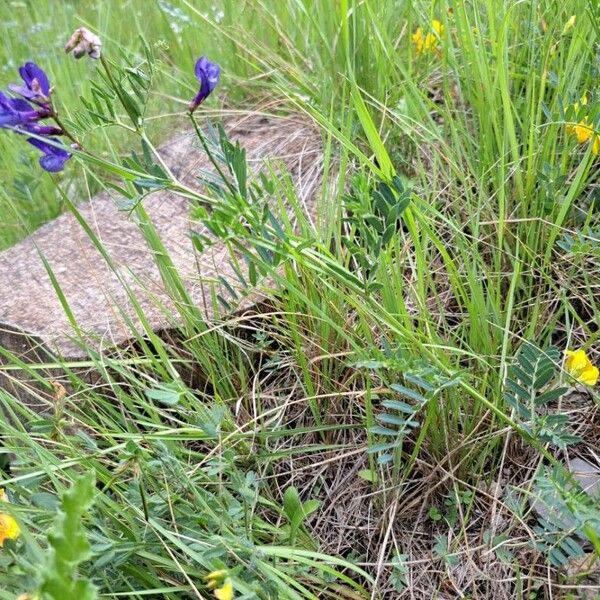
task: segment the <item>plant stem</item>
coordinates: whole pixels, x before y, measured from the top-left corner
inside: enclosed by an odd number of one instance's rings
[[[51,110],[51,117],[60,128],[65,136],[71,140],[75,144],[76,144],[79,149],[83,150],[83,147],[77,139],[71,134],[62,121],[59,117],[53,107]]]

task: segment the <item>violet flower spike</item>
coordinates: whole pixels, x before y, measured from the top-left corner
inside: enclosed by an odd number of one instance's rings
[[[49,172],[58,172],[63,170],[65,162],[71,158],[71,153],[67,151],[65,147],[51,144],[43,140],[36,138],[28,138],[27,141],[34,146],[43,152],[43,156],[39,159],[39,163],[42,168]]]
[[[190,103],[189,108],[190,113],[193,113],[200,105],[212,92],[216,87],[220,78],[220,69],[219,65],[210,62],[207,57],[203,56],[195,63],[195,75],[200,83],[200,89],[198,93]]]
[[[51,89],[48,77],[44,71],[39,66],[32,62],[28,62],[19,68],[19,73],[25,85],[13,84],[8,85],[10,90],[18,94],[31,101],[39,103],[46,104],[50,102]]]

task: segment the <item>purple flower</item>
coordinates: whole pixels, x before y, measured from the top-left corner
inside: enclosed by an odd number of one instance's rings
[[[40,123],[41,119],[52,117],[57,118],[51,103],[50,96],[52,92],[48,78],[44,71],[36,63],[28,62],[19,69],[24,85],[12,85],[8,87],[23,98],[9,97],[0,90],[0,128],[9,128],[19,134],[24,134],[36,136],[27,138],[28,142],[42,152],[39,162],[42,168],[50,172],[56,172],[62,170],[66,161],[72,157],[66,146],[54,141],[50,136],[64,135],[62,127]]]
[[[28,103],[24,100],[16,98],[9,97],[0,91],[0,127],[12,127],[25,124],[29,122],[34,121],[44,116],[39,113]]]
[[[41,136],[52,136],[61,135],[64,133],[63,129],[55,126],[47,125],[43,125],[36,123],[28,123],[23,126],[18,128],[18,132],[22,130],[24,132]]]
[[[199,58],[195,65],[195,75],[200,83],[200,89],[198,93],[190,103],[189,108],[190,112],[193,112],[212,92],[218,84],[220,76],[220,67],[216,64],[209,61],[207,57],[204,56]]]
[[[10,90],[28,99],[33,101],[45,103],[49,102],[51,93],[50,84],[47,75],[39,66],[32,62],[28,62],[19,68],[20,75],[25,85],[13,84],[9,85]]]
[[[40,139],[34,138],[28,138],[27,141],[34,146],[43,152],[43,155],[39,161],[40,166],[45,170],[49,172],[57,172],[63,170],[64,164],[72,155],[68,152],[64,146],[57,146]]]

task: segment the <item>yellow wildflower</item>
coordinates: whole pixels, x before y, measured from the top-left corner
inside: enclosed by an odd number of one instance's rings
[[[8,539],[12,540],[16,540],[19,536],[21,532],[18,524],[14,518],[9,515],[4,513],[0,513],[0,547],[3,547],[4,541]]]
[[[584,144],[588,142],[592,143],[592,153],[596,156],[600,151],[600,136],[594,132],[593,128],[590,124],[588,117],[585,117],[577,123],[571,123],[566,126],[566,133],[576,137],[579,144]],[[587,106],[587,97],[585,94],[578,103],[577,101],[573,106],[575,113],[579,112],[580,106]]]
[[[431,25],[432,31],[424,35],[422,27],[418,27],[412,35],[412,39],[417,55],[421,55],[427,53],[440,53],[437,48],[439,40],[444,31],[444,27],[443,23],[436,19],[434,19]]]
[[[414,46],[415,44],[416,53],[419,55],[423,53],[423,49],[424,43],[422,29],[421,27],[418,27],[412,35],[412,39]]]
[[[562,34],[563,35],[567,34],[574,26],[576,21],[576,15],[572,15],[568,20],[565,25],[563,29]]]
[[[432,22],[432,27],[435,32],[440,36],[443,34],[444,28],[443,23],[442,23],[438,20],[434,19]]]
[[[588,119],[584,118],[583,120],[576,124],[569,126],[569,133],[577,137],[578,144],[583,144],[590,140],[593,134],[593,130],[588,124]]]
[[[221,569],[223,570],[217,570],[213,571],[204,577],[204,580],[208,582],[208,585],[212,584],[211,583],[223,578],[227,575],[228,571],[225,569]]]
[[[20,529],[18,524],[14,518],[5,513],[0,513],[0,547],[2,547],[6,539],[16,540],[20,534]],[[0,501],[8,503],[9,500],[4,489],[0,487]]]
[[[214,590],[214,596],[219,600],[233,600],[234,596],[232,581],[228,578],[224,582],[223,586]]]
[[[570,351],[568,350],[564,353],[568,356],[565,361],[565,367],[571,376],[581,383],[590,386],[596,385],[600,376],[600,372],[598,368],[592,364],[584,349],[580,349],[575,351]]]

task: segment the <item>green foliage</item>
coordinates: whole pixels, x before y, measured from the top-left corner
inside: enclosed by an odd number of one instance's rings
[[[200,253],[216,241],[226,242],[232,250],[239,254],[245,263],[246,271],[242,271],[240,261],[234,254],[231,258],[230,263],[239,280],[242,289],[256,286],[260,278],[270,275],[299,243],[289,226],[289,219],[286,225],[274,210],[277,175],[267,175],[263,169],[256,177],[250,177],[245,151],[238,142],[232,143],[220,124],[217,129],[209,127],[207,135],[196,125],[196,132],[214,167],[216,172],[203,178],[203,182],[212,194],[208,210],[204,203],[198,203],[192,214],[212,236],[196,232],[192,232],[192,240]],[[239,294],[221,277],[221,282],[234,299]],[[220,295],[219,299],[225,308],[229,308],[229,302]],[[301,240],[301,244],[310,244],[312,240]],[[288,197],[287,202],[290,207],[292,199]]]
[[[125,53],[121,54],[119,62],[110,62],[102,56],[100,62],[103,69],[99,70],[100,80],[92,81],[89,100],[81,96],[80,101],[86,110],[77,123],[79,129],[82,133],[94,127],[109,125],[124,125],[123,121],[119,115],[116,106],[117,101],[125,111],[134,129],[141,130],[149,101],[149,95],[152,88],[155,64],[155,57],[153,51],[141,35],[139,41],[141,46],[144,59],[134,61]]]
[[[287,488],[283,498],[283,509],[285,514],[288,519],[290,528],[290,543],[294,543],[298,530],[308,517],[319,508],[320,504],[319,500],[309,500],[302,503],[298,491],[293,485]]]
[[[349,230],[344,237],[344,242],[356,264],[358,271],[363,274],[367,291],[376,291],[376,287],[369,284],[375,277],[384,251],[398,235],[402,227],[401,216],[410,203],[410,192],[406,189],[398,175],[394,177],[391,184],[381,181],[374,186],[369,185],[365,177],[359,175],[354,178],[352,192],[343,197],[344,207],[347,214],[344,220],[349,226]]]
[[[410,404],[402,400],[392,399],[386,399],[381,402],[382,407],[387,410],[377,415],[376,419],[382,424],[371,427],[368,431],[373,435],[385,441],[369,446],[368,453],[378,453],[378,463],[384,464],[393,460],[394,454],[389,451],[400,449],[405,436],[420,423],[414,418],[427,403],[427,398],[418,392],[395,383],[392,388],[400,397],[404,397],[414,403]]]
[[[544,516],[540,516],[536,525],[533,529],[537,536],[534,545],[537,549],[545,553],[550,564],[557,567],[564,567],[574,558],[579,558],[585,554],[580,541],[587,539],[592,545],[596,554],[600,557],[600,509],[596,500],[583,490],[564,467],[558,465],[551,469],[546,468],[537,477],[535,483],[535,499],[544,505]]]
[[[386,398],[381,400],[382,411],[376,415],[376,420],[381,424],[369,427],[369,433],[382,441],[369,445],[368,452],[372,454],[378,454],[378,464],[385,464],[395,460],[400,461],[400,454],[405,437],[421,425],[416,418],[442,390],[457,384],[457,380],[453,378],[446,378],[434,372],[429,375],[429,381],[423,377],[406,373],[403,380],[412,387],[397,383],[389,384],[390,391],[394,393],[396,397]]]
[[[63,600],[70,598],[81,600],[96,600],[97,592],[91,581],[84,576],[79,575],[79,566],[91,557],[91,547],[82,523],[82,518],[93,503],[95,492],[95,474],[91,472],[78,478],[70,489],[61,496],[61,509],[56,519],[53,531],[48,534],[48,541],[50,548],[46,567],[42,570],[42,581],[40,589],[43,598],[50,598],[54,600]]]
[[[436,536],[436,541],[433,547],[434,554],[437,558],[441,559],[444,563],[450,567],[455,566],[459,564],[459,559],[457,555],[451,552],[448,546],[448,540],[445,536],[440,535]]]
[[[557,373],[557,363],[560,357],[559,349],[551,346],[543,350],[530,343],[525,343],[518,352],[514,362],[509,368],[505,383],[504,399],[514,411],[525,429],[544,443],[549,443],[563,448],[580,441],[579,437],[568,433],[568,415],[551,413],[540,414],[539,409],[548,408],[569,390],[565,387],[557,386],[553,383]]]
[[[127,2],[82,2],[73,3],[7,2],[0,9],[8,33],[0,53],[7,68],[3,88],[22,61],[38,58],[49,70],[61,113],[74,128],[86,151],[64,175],[40,176],[33,152],[17,149],[8,132],[1,139],[0,246],[7,246],[64,209],[102,184],[123,196],[119,204],[137,217],[183,322],[184,349],[168,345],[148,327],[137,339],[140,355],[100,356],[93,351],[83,366],[100,373],[94,386],[68,371],[74,392],[50,419],[41,419],[2,389],[2,410],[12,417],[0,423],[5,446],[6,475],[35,509],[26,513],[34,543],[54,515],[53,492],[73,479],[73,464],[93,465],[104,493],[94,516],[92,561],[69,565],[71,578],[92,576],[104,596],[144,594],[172,599],[195,593],[194,586],[213,568],[228,568],[245,598],[377,597],[374,581],[402,593],[421,563],[419,548],[427,545],[444,564],[431,597],[446,592],[447,570],[463,562],[462,535],[422,539],[388,561],[385,569],[366,573],[356,564],[381,565],[380,546],[369,539],[363,554],[320,554],[308,515],[329,495],[329,458],[360,456],[357,484],[368,487],[368,519],[394,515],[387,530],[396,544],[396,525],[414,514],[413,489],[422,483],[422,464],[454,479],[454,493],[432,485],[430,516],[472,539],[470,528],[490,526],[468,509],[490,499],[476,487],[482,479],[504,478],[506,430],[526,435],[533,458],[552,459],[545,443],[567,450],[578,439],[569,433],[567,416],[555,412],[565,390],[557,382],[560,351],[524,344],[514,360],[510,359],[523,339],[551,340],[562,347],[570,335],[596,343],[598,222],[595,157],[566,132],[565,122],[587,117],[598,127],[597,54],[600,9],[592,2],[408,2],[343,0],[334,5],[305,0]],[[218,240],[227,243],[240,284],[218,299],[224,306],[269,275],[277,283],[276,311],[256,324],[236,319],[249,335],[239,335],[222,319],[209,332],[144,213],[144,198],[159,189],[190,197],[199,229],[191,235],[199,252]],[[261,110],[302,111],[313,117],[323,133],[324,171],[319,232],[295,231],[274,205],[302,212],[284,173],[251,176],[243,149],[207,120],[219,99],[234,112],[260,103]],[[198,134],[217,172],[203,175],[208,197],[179,185],[151,142],[179,128],[187,102],[197,88],[191,65],[201,51],[223,65],[223,82],[204,114]],[[597,547],[597,514],[568,478],[547,472],[534,488],[560,513],[535,525],[540,548],[557,567],[579,553],[583,537]],[[64,60],[61,39],[78,23],[86,23],[103,37],[106,64]],[[0,569],[7,598],[22,590],[21,569],[35,571],[36,547],[28,539],[17,559],[3,553]],[[417,56],[409,35],[435,17],[445,22],[439,55]],[[522,555],[508,550],[517,519],[506,532],[482,536],[508,570]],[[303,481],[304,504],[292,486],[281,500],[276,481],[299,464],[308,473],[315,462],[319,468]],[[47,389],[45,366],[25,365],[26,373]],[[524,580],[523,588],[544,590],[526,574],[513,572],[506,580]],[[2,375],[24,364],[3,354]],[[571,13],[578,19],[571,34],[561,33]],[[571,106],[588,90],[587,108]]]
[[[495,556],[503,563],[508,565],[512,564],[514,560],[514,553],[506,547],[507,543],[510,543],[510,537],[506,534],[493,535],[489,529],[483,532],[483,539],[484,543],[489,544],[494,551]]]
[[[396,592],[404,592],[408,586],[408,578],[409,570],[406,564],[409,558],[409,556],[405,554],[397,554],[392,561],[392,573],[390,577],[390,582]]]
[[[565,253],[569,257],[574,260],[580,261],[587,257],[597,260],[600,259],[600,228],[586,231],[576,230],[570,234],[566,234],[556,243]]]

